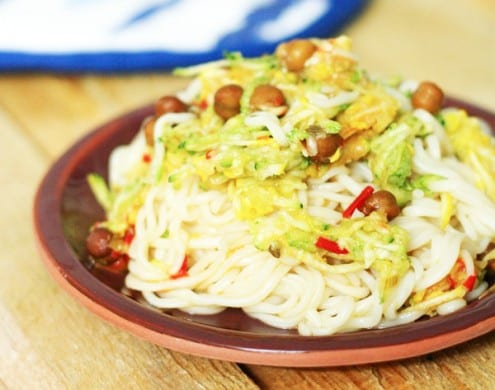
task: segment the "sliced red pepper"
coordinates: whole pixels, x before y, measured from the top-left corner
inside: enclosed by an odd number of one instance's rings
[[[449,283],[451,289],[456,287],[457,285],[461,285],[460,281],[463,275],[466,271],[465,263],[462,258],[458,258],[451,271],[449,275],[447,275],[447,279]],[[467,276],[467,277],[462,284],[468,291],[472,290],[476,282],[477,278],[475,274]]]
[[[357,209],[363,205],[367,198],[373,194],[374,190],[373,186],[367,185],[361,192],[353,201],[343,212],[342,214],[343,218],[350,218],[356,209]]]
[[[212,158],[213,156],[213,150],[211,149],[207,151],[206,150],[205,157],[208,160]]]
[[[447,275],[447,280],[449,284],[449,288],[452,289],[454,289],[455,288],[457,283],[450,275],[451,274]]]
[[[192,103],[199,108],[199,109],[204,110],[208,107],[208,103],[206,99],[203,99],[200,101]]]
[[[131,244],[133,240],[135,235],[135,231],[134,226],[130,226],[125,232],[123,239],[123,240],[126,245],[130,245]]]
[[[315,244],[315,246],[321,249],[323,249],[336,254],[347,254],[349,253],[347,249],[343,248],[340,247],[337,242],[328,239],[320,236],[317,240]]]
[[[463,286],[469,291],[471,291],[473,288],[477,279],[476,275],[473,274],[473,275],[468,276],[466,280],[464,281]]]
[[[185,255],[182,264],[179,270],[173,275],[171,275],[171,279],[175,279],[189,275],[188,274],[188,259],[187,255]]]
[[[151,156],[147,153],[145,153],[144,155],[143,153],[142,160],[145,163],[150,163],[151,161]]]

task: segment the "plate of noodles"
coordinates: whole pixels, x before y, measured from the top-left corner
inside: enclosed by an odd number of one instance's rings
[[[177,351],[230,361],[281,366],[332,366],[379,362],[421,355],[452,346],[492,331],[495,327],[495,298],[492,293],[495,270],[495,145],[493,135],[495,115],[476,106],[444,96],[443,89],[432,81],[378,80],[361,68],[348,36],[325,39],[298,39],[282,43],[273,54],[248,59],[240,53],[226,53],[224,58],[196,66],[175,69],[175,74],[191,79],[187,88],[106,123],[80,140],[55,162],[42,181],[35,199],[34,216],[37,239],[44,262],[56,280],[79,301],[106,320],[142,338]]]

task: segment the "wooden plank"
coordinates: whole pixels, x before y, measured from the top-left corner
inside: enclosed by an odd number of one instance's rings
[[[31,204],[37,183],[48,164],[47,158],[26,138],[26,134],[10,116],[0,109],[0,127],[2,131],[2,169],[0,173],[0,186],[2,190],[0,206],[0,230],[2,234],[2,260],[0,264],[0,274],[5,276],[0,286],[0,382],[9,388],[131,388],[145,384],[155,388],[256,388],[252,381],[235,364],[172,353],[165,349],[140,340],[104,322],[78,304],[56,285],[46,272],[38,256],[33,239],[31,223]]]
[[[493,379],[495,375],[495,335],[493,333],[456,347],[421,357],[394,362],[350,367],[309,369],[280,368],[250,365],[243,369],[264,389],[281,389],[288,388],[294,383],[298,383],[298,389],[322,389],[329,388],[354,390],[359,389],[448,389],[486,389],[493,388]]]
[[[28,75],[0,75],[0,104],[16,121],[23,132],[33,140],[53,158],[59,155],[71,144],[84,134],[111,118],[152,102],[160,96],[174,92],[185,86],[187,80],[167,75],[125,76],[116,76],[110,77],[90,75],[66,77],[47,74]]]

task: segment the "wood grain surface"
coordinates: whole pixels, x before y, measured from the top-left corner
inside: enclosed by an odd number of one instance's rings
[[[495,389],[495,337],[493,333],[438,353],[403,361],[353,367],[309,369],[276,368],[251,365],[241,365],[191,356],[167,350],[136,338],[106,323],[79,305],[56,284],[43,267],[34,243],[31,211],[34,193],[41,178],[54,160],[78,138],[103,122],[184,86],[186,81],[165,73],[109,76],[36,74],[0,74],[0,130],[1,134],[0,205],[0,389],[258,389]],[[371,72],[381,75],[401,75],[409,78],[435,80],[449,93],[495,112],[495,2],[491,0],[419,0],[411,1],[375,0],[344,32],[351,37],[362,62]]]

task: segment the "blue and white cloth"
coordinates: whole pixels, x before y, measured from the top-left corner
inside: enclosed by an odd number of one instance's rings
[[[64,72],[123,72],[164,70],[220,58],[225,51],[240,51],[246,56],[255,56],[272,51],[279,42],[296,37],[329,37],[341,32],[344,26],[353,19],[366,4],[368,0],[41,0],[0,0],[0,71],[34,70]]]

